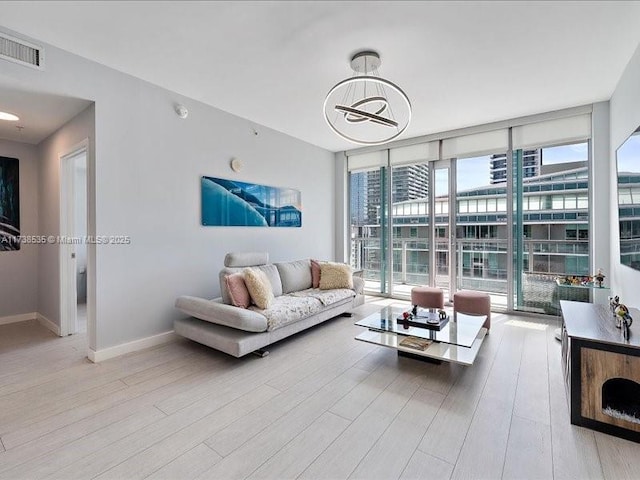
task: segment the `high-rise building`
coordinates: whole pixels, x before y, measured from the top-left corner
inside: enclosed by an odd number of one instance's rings
[[[534,177],[540,175],[541,171],[542,159],[541,151],[539,148],[534,150],[523,150],[523,168],[524,178]],[[507,179],[507,162],[506,153],[504,154],[499,154],[491,155],[490,160],[490,184],[506,183]]]
[[[391,182],[391,201],[394,203],[409,200],[415,200],[419,198],[426,198],[429,191],[429,166],[424,163],[417,165],[409,165],[401,167],[394,167]],[[380,223],[380,212],[379,206],[382,193],[380,179],[380,170],[374,170],[367,173],[366,187],[367,197],[367,223],[375,225]]]
[[[365,212],[365,224],[379,224],[380,208],[379,203],[370,200],[381,198],[381,178],[379,169],[363,173],[351,174],[351,190],[352,208],[351,214],[352,222],[362,219],[361,215]],[[425,198],[428,194],[428,172],[429,168],[427,164],[394,167],[392,177],[392,203]],[[359,177],[358,181],[353,179]]]
[[[367,214],[368,194],[367,190],[368,178],[368,172],[363,172],[350,175],[350,207],[351,225],[363,225],[367,223]]]
[[[420,164],[393,168],[392,177],[392,201],[393,203],[424,198],[428,195],[428,164]]]
[[[366,173],[367,178],[366,187],[366,197],[368,201],[366,202],[367,216],[366,224],[379,224],[380,207],[381,191],[381,176],[379,170],[374,170]]]

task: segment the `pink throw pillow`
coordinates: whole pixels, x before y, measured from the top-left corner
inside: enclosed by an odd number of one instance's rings
[[[310,261],[311,265],[312,287],[315,288],[319,288],[321,273],[321,266],[319,262],[315,260],[311,259]]]
[[[243,273],[235,273],[224,277],[231,301],[234,306],[247,309],[251,303],[251,298],[245,283]]]

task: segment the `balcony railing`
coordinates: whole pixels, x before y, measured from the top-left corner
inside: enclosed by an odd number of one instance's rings
[[[588,240],[539,240],[525,239],[523,256],[524,262],[522,287],[524,306],[530,303],[535,311],[542,311],[555,314],[558,307],[558,297],[556,293],[555,275],[586,275],[588,272],[566,271],[564,257],[588,257],[589,247]],[[458,239],[453,246],[456,257],[456,284],[458,289],[478,290],[499,295],[507,295],[507,264],[509,260],[507,249],[507,241],[502,239]],[[413,238],[393,238],[393,285],[422,285],[429,284],[429,267],[430,257],[428,240]],[[364,271],[364,277],[370,285],[379,285],[382,257],[379,239],[357,237],[353,239],[351,255],[352,267]],[[449,243],[447,239],[437,238],[435,242],[436,274],[437,284],[447,284],[449,276]],[[578,292],[577,295],[584,296],[584,292]]]
[[[620,240],[620,245],[621,254],[627,254],[640,253],[640,239],[637,238],[627,239],[624,238]]]

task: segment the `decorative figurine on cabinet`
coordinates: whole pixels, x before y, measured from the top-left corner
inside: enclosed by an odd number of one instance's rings
[[[593,277],[598,287],[601,288],[603,287],[603,283],[605,276],[602,271],[602,269],[598,269],[596,274]]]
[[[608,297],[608,298],[610,310],[615,320],[616,316],[616,309],[619,304],[619,296],[611,297],[612,296]]]
[[[616,327],[622,329],[624,339],[628,341],[630,334],[630,327],[632,324],[633,320],[629,313],[628,308],[623,304],[618,304],[615,310],[616,318]]]

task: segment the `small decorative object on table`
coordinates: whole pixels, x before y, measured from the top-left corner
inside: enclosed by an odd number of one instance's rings
[[[603,288],[603,283],[605,276],[603,273],[602,269],[598,269],[596,274],[593,277],[594,280],[599,288]]]
[[[406,329],[408,329],[410,325],[410,323],[409,323],[413,318],[414,317],[413,313],[409,312],[403,312],[402,316],[403,320],[403,327]]]
[[[436,313],[430,314],[427,316],[427,323],[429,324],[438,325],[442,325],[443,327],[445,321],[449,319],[448,318],[446,311],[442,309],[438,309],[437,314]]]
[[[440,330],[449,322],[449,316],[444,310],[440,309],[436,312],[420,311],[413,313],[410,311],[406,311],[397,317],[397,322],[403,326],[403,328],[407,329],[411,327],[425,328],[431,330]]]

